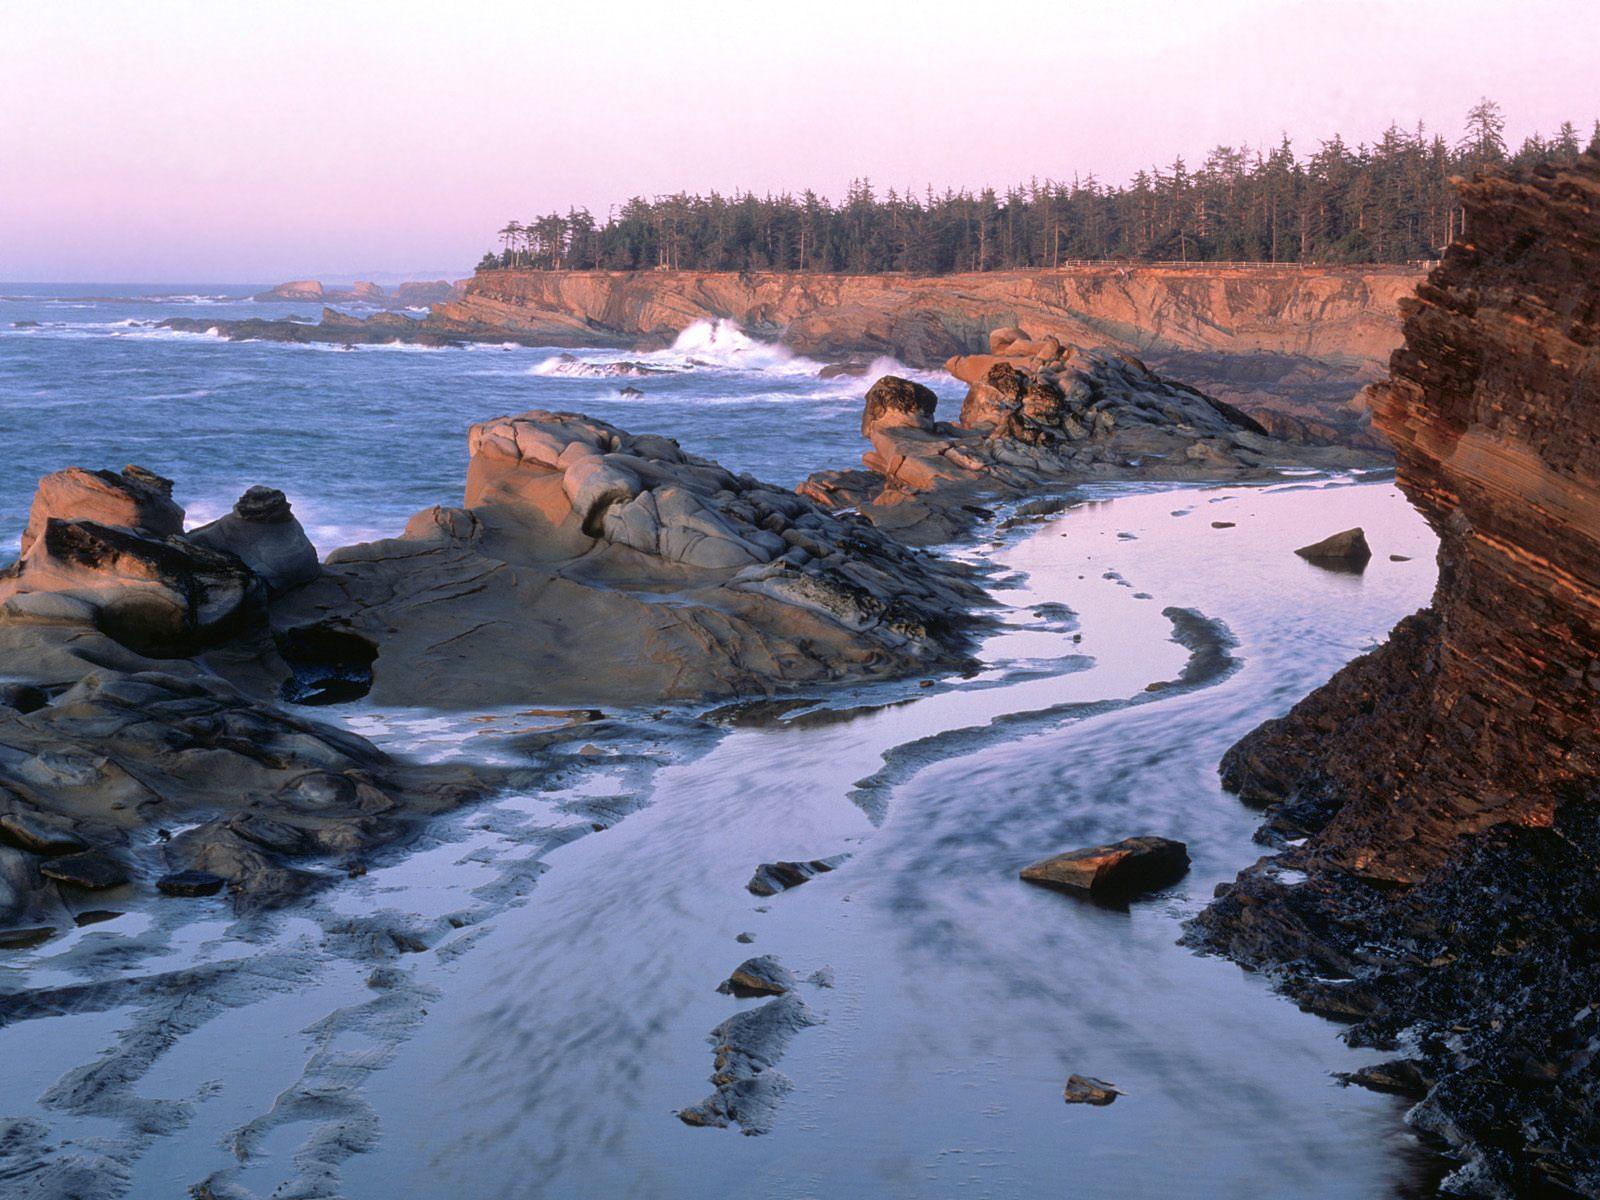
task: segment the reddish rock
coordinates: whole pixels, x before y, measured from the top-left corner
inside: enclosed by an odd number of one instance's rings
[[[1600,1194],[1600,1083],[1591,1063],[1600,1028],[1588,998],[1600,993],[1600,793],[1600,437],[1600,158],[1585,154],[1573,165],[1482,176],[1460,186],[1470,241],[1456,244],[1404,308],[1405,345],[1393,355],[1390,378],[1367,393],[1377,425],[1395,444],[1398,485],[1440,536],[1438,585],[1430,608],[1401,621],[1384,645],[1354,661],[1287,714],[1253,731],[1223,758],[1224,785],[1269,810],[1267,837],[1294,841],[1238,878],[1195,923],[1195,939],[1267,970],[1306,1007],[1352,1019],[1351,1041],[1393,1046],[1403,1031],[1418,1050],[1417,1076],[1433,1082],[1408,1118],[1469,1162],[1454,1182],[1475,1194]],[[1292,886],[1277,878],[1280,866],[1304,873]]]
[[[1126,897],[1166,886],[1182,877],[1188,871],[1189,859],[1185,844],[1170,839],[1146,836],[1125,839],[1116,843],[1071,851],[1028,866],[1019,873],[1023,880],[1086,895]]]
[[[184,510],[172,501],[173,482],[138,466],[127,466],[119,473],[73,467],[44,476],[40,481],[21,540],[20,551],[25,557],[51,519],[92,521],[161,537],[182,533]]]
[[[938,397],[932,390],[923,385],[893,375],[880,377],[867,392],[861,425],[862,436],[869,436],[876,428],[905,426],[922,429],[931,428]]]

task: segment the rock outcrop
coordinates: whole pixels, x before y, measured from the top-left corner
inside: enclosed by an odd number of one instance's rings
[[[534,412],[475,425],[464,505],[418,513],[401,538],[345,548],[329,555],[322,575],[273,610],[277,628],[312,625],[364,639],[377,651],[371,695],[379,702],[453,707],[539,700],[545,703],[639,703],[724,697],[825,681],[887,677],[962,664],[970,608],[981,596],[957,567],[905,548],[863,520],[831,516],[806,499],[686,454],[668,437],[637,435],[573,414]]]
[[[1251,417],[1189,386],[1163,378],[1129,355],[1065,346],[1053,336],[1033,337],[1015,327],[994,330],[988,354],[953,357],[946,369],[969,387],[957,423],[936,422],[933,393],[892,375],[879,380],[868,393],[861,429],[873,447],[863,458],[865,471],[822,471],[807,480],[801,491],[822,504],[859,511],[875,524],[914,544],[936,543],[956,537],[991,501],[1032,495],[1086,481],[1131,478],[1191,481],[1261,475],[1277,467],[1374,465],[1381,460],[1361,451],[1309,447],[1273,438]]]
[[[1418,1097],[1409,1119],[1465,1161],[1449,1185],[1472,1195],[1600,1194],[1600,1094],[1593,1060],[1600,1042],[1595,996],[1600,993],[1600,801],[1600,279],[1600,160],[1588,154],[1572,166],[1482,177],[1461,186],[1468,233],[1405,307],[1405,344],[1372,400],[1378,426],[1395,441],[1399,485],[1440,535],[1438,588],[1430,608],[1401,622],[1385,645],[1349,665],[1324,687],[1235,746],[1222,763],[1225,785],[1270,812],[1264,835],[1278,853],[1244,873],[1195,924],[1194,937],[1249,964],[1272,969],[1303,1005],[1352,1020],[1351,1041],[1396,1049],[1404,1032],[1409,1060],[1379,1075]]]
[[[184,662],[173,672],[90,669],[43,707],[26,713],[0,706],[0,929],[64,930],[84,908],[105,905],[107,888],[147,889],[173,874],[194,870],[218,878],[241,910],[276,905],[340,877],[338,871],[413,830],[422,819],[481,794],[492,783],[484,771],[399,764],[363,740],[261,703]],[[182,830],[171,838],[151,838],[156,828]]]
[[[317,280],[302,280],[283,283],[251,297],[257,302],[301,302],[359,304],[374,307],[419,307],[450,301],[459,295],[455,285],[445,280],[402,282],[392,295],[381,286],[369,281],[357,280],[348,287],[326,287]]]

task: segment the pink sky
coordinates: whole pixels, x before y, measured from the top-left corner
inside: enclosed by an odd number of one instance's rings
[[[838,197],[856,175],[885,187],[962,186],[1092,172],[1109,181],[1180,153],[1195,162],[1214,144],[1275,141],[1286,130],[1303,151],[1337,130],[1353,141],[1374,138],[1391,119],[1457,133],[1464,110],[1485,92],[1503,103],[1513,139],[1571,118],[1585,130],[1600,113],[1600,17],[1592,0],[1316,0],[1127,0],[1085,3],[692,3],[300,3],[246,4],[152,0],[137,5],[0,1],[0,280],[265,282],[290,277],[467,271],[506,219],[584,204],[599,216],[627,196],[681,190],[814,189]]]

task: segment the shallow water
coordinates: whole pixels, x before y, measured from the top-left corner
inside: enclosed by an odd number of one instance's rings
[[[108,1193],[169,1197],[207,1179],[216,1195],[479,1196],[1008,1196],[1040,1191],[1143,1197],[1396,1196],[1415,1175],[1414,1153],[1393,1100],[1338,1086],[1329,1073],[1373,1060],[1230,964],[1178,946],[1182,921],[1262,851],[1250,841],[1258,817],[1219,790],[1215,763],[1232,740],[1301,697],[1426,599],[1433,584],[1433,537],[1390,484],[1312,479],[1261,488],[1094,489],[1064,513],[961,552],[991,567],[1004,621],[973,678],[833,693],[810,718],[710,728],[689,713],[636,714],[611,738],[579,729],[557,746],[549,785],[441,821],[432,839],[298,910],[265,922],[233,923],[217,901],[158,905],[4,960],[3,990],[216,964],[178,1000],[135,985],[72,1012],[0,1027],[0,1056],[28,1067],[0,1078],[0,1113],[41,1122],[40,1161],[107,1164]],[[722,457],[728,412],[760,431],[740,465],[786,480],[854,458],[857,399],[812,398],[792,361],[697,369],[719,396],[783,394],[769,403],[700,405],[687,381],[644,422],[589,405],[572,379],[520,373],[490,407],[585,407]],[[489,351],[330,354],[282,346],[189,343],[100,350],[198,381],[228,367],[256,376],[232,406],[240,425],[274,386],[289,393],[334,360],[339,394],[390,411],[389,427],[459,445],[470,397],[442,395]],[[712,1027],[755,1001],[733,1001],[712,989],[751,954],[774,954],[803,979],[826,967],[832,983],[799,986],[821,1023],[799,1031],[777,1067],[794,1083],[764,1137],[683,1126],[672,1114],[710,1092]],[[1146,832],[1183,838],[1195,863],[1181,884],[1119,912],[1021,884],[1019,867],[1069,847]],[[335,715],[396,751],[517,759],[517,732],[543,720],[511,712],[449,717],[358,705]],[[353,527],[397,460],[419,469],[431,454],[411,443],[304,478],[295,500]],[[1359,523],[1377,554],[1362,576],[1327,573],[1292,555],[1293,546]],[[839,870],[766,900],[744,889],[757,862],[849,853]],[[1172,609],[1191,609],[1231,645],[1218,669],[1181,683],[1192,652],[1175,641]],[[1064,1105],[1060,1088],[1072,1072],[1107,1078],[1127,1093],[1108,1109]],[[197,454],[165,466],[228,497],[244,480]],[[385,502],[408,513],[432,484],[406,474]],[[99,461],[118,443],[61,436],[70,460]],[[326,462],[350,426],[322,420],[308,438]],[[294,469],[296,451],[257,445],[255,461]],[[459,488],[460,463],[433,463],[439,488]],[[441,362],[431,377],[386,363]],[[398,953],[393,929],[427,949]],[[0,365],[14,345],[0,323]]]

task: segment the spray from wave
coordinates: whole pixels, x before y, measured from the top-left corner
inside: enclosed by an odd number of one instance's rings
[[[861,370],[821,378],[826,364],[791,352],[786,346],[753,338],[731,319],[695,322],[681,332],[669,348],[625,357],[619,352],[562,353],[548,358],[527,369],[529,374],[541,377],[583,379],[693,374],[697,372],[753,374],[769,378],[820,381],[820,387],[809,389],[804,398],[828,398],[858,396],[872,381],[887,373],[922,379],[933,379],[929,373],[911,370],[889,356],[879,356]]]

